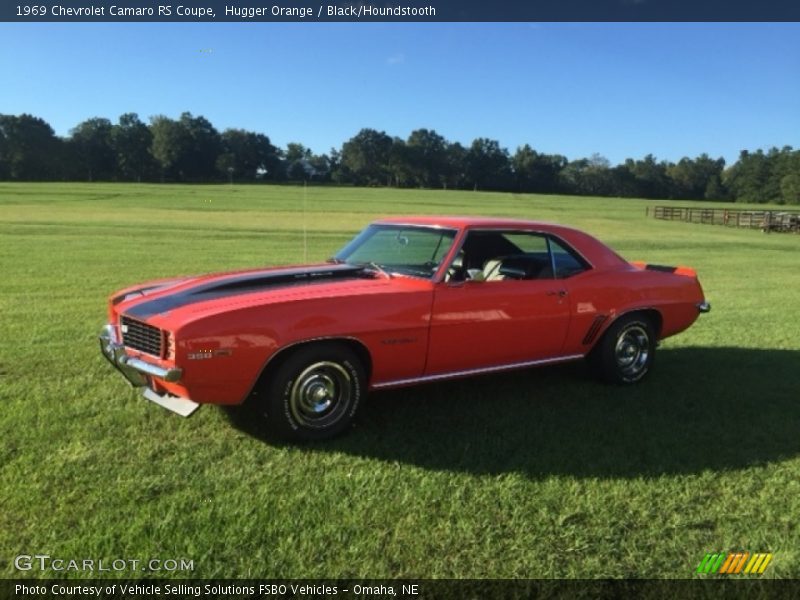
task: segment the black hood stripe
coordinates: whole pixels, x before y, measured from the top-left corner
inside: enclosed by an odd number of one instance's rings
[[[123,314],[140,319],[145,319],[154,315],[195,303],[231,296],[260,292],[273,288],[282,288],[341,280],[371,277],[370,273],[360,266],[346,265],[331,265],[318,267],[244,274],[207,282],[138,304],[125,311]]]

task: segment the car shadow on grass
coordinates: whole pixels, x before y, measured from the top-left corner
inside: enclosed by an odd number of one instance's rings
[[[743,468],[800,455],[800,351],[725,348],[661,348],[654,368],[645,381],[630,387],[604,385],[591,379],[582,363],[473,378],[371,394],[354,428],[348,434],[330,441],[305,445],[312,452],[339,452],[367,458],[404,463],[432,470],[460,471],[478,474],[522,473],[535,478],[551,475],[571,475],[581,477],[637,477]],[[253,436],[263,438],[263,430],[255,423],[232,418],[235,425]]]

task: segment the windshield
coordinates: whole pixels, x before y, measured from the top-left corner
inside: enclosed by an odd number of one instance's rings
[[[359,234],[335,256],[335,260],[355,265],[372,265],[386,271],[421,277],[429,278],[434,275],[441,261],[450,249],[456,234],[456,230],[419,226],[380,224],[374,224],[369,226]]]

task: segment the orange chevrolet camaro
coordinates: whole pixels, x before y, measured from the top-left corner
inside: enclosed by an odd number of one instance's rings
[[[657,341],[685,330],[709,307],[693,269],[630,263],[587,233],[559,225],[532,221],[450,216],[390,218],[370,224],[327,263],[232,272],[151,282],[121,290],[109,298],[108,322],[100,336],[102,354],[148,399],[186,417],[203,404],[233,405],[248,402],[276,435],[296,440],[321,439],[343,432],[352,421],[367,391],[586,358],[602,380],[627,385],[642,380],[652,365]]]

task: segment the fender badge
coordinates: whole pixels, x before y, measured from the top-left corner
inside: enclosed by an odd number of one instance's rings
[[[210,359],[216,357],[232,356],[232,349],[225,348],[227,349],[207,350],[201,350],[194,352],[187,353],[187,360],[201,360]]]

